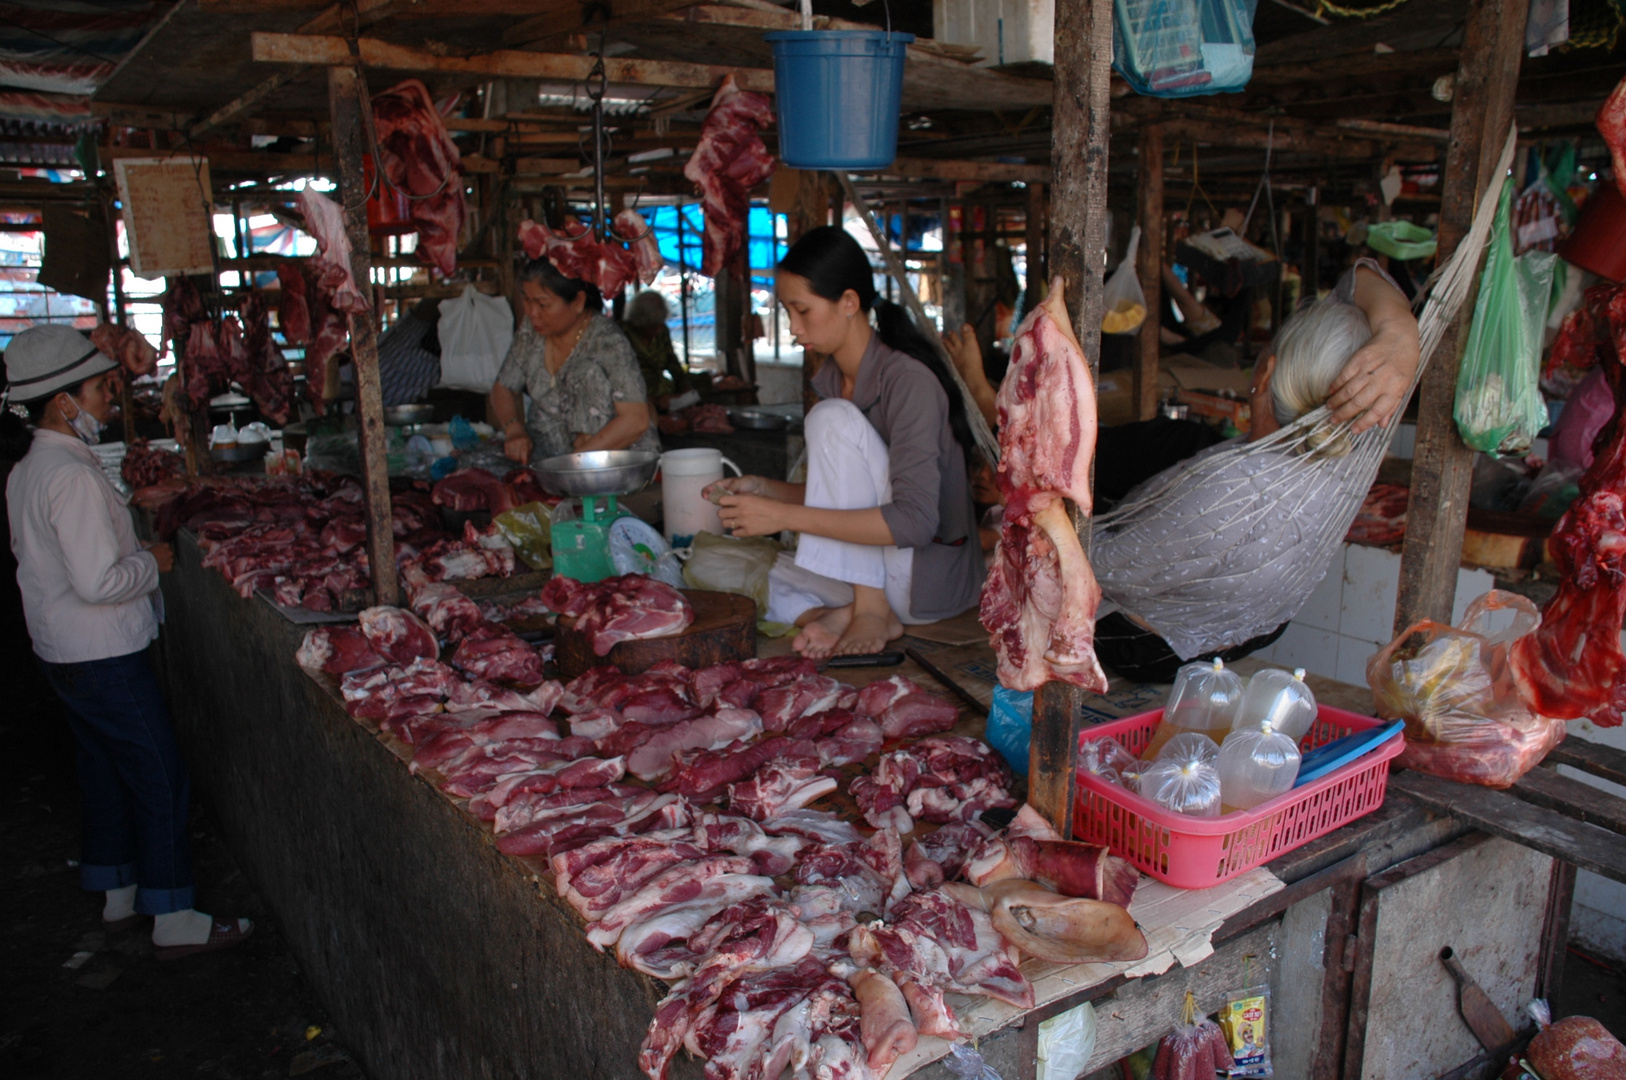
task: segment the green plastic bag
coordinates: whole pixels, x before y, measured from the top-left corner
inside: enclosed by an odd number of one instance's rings
[[[1406,260],[1429,258],[1436,254],[1437,242],[1433,231],[1402,219],[1372,223],[1367,228],[1366,244],[1374,250],[1391,257]]]
[[[551,552],[551,518],[548,510],[541,502],[530,502],[498,515],[493,519],[504,538],[523,562],[533,570],[551,569],[553,563]]]
[[[1510,228],[1511,184],[1504,185],[1488,245],[1488,252],[1456,388],[1454,416],[1465,444],[1486,454],[1519,455],[1527,453],[1534,438],[1548,424],[1548,414],[1538,386],[1541,346],[1556,254],[1534,250],[1514,258]]]

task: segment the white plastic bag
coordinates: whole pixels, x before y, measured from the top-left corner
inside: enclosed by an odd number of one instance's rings
[[[1146,316],[1146,298],[1138,279],[1136,263],[1141,230],[1137,224],[1132,229],[1123,259],[1105,283],[1103,311],[1103,333],[1129,334],[1138,330]]]
[[[1039,1027],[1036,1077],[1040,1080],[1073,1080],[1083,1074],[1094,1050],[1096,1041],[1096,1016],[1091,1002],[1085,1002],[1080,1006],[1042,1022]]]
[[[512,343],[514,333],[512,312],[506,298],[486,296],[470,283],[459,298],[441,301],[438,331],[441,348],[441,387],[485,393],[489,391]]]

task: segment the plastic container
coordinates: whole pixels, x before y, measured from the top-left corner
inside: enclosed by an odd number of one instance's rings
[[[1391,739],[1366,755],[1310,783],[1249,809],[1204,820],[1178,814],[1079,769],[1073,834],[1076,840],[1106,846],[1158,880],[1183,888],[1205,888],[1222,883],[1329,832],[1381,806],[1388,781],[1387,763],[1403,750],[1404,739]],[[1129,752],[1142,755],[1163,715],[1161,709],[1086,729],[1080,741],[1115,737]],[[1315,748],[1346,735],[1383,726],[1385,721],[1322,705],[1317,721],[1301,744],[1301,751]]]
[[[849,170],[882,168],[892,163],[896,155],[906,48],[915,35],[881,30],[807,31],[773,31],[763,36],[773,46],[780,159],[797,168]]]
[[[724,477],[726,468],[731,468],[736,476],[742,475],[742,470],[718,450],[711,448],[691,448],[668,451],[660,455],[661,483],[665,538],[674,547],[688,547],[698,532],[723,533],[718,507],[703,496],[704,488]]]
[[[1188,731],[1207,735],[1217,745],[1233,727],[1244,691],[1242,680],[1236,673],[1225,668],[1222,660],[1216,658],[1211,661],[1197,661],[1179,668],[1164,714],[1165,720],[1141,756],[1155,760],[1164,746],[1174,737]]]
[[[1299,668],[1290,673],[1281,669],[1262,669],[1250,677],[1243,693],[1233,730],[1255,727],[1267,722],[1276,730],[1296,742],[1304,737],[1316,719],[1317,707],[1314,693],[1304,680],[1305,669]]]
[[[1257,726],[1243,726],[1229,734],[1220,748],[1217,765],[1222,789],[1222,812],[1250,809],[1288,791],[1294,786],[1301,759],[1295,740],[1266,720]]]

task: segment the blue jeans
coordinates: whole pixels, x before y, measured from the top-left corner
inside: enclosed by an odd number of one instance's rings
[[[165,702],[145,651],[107,659],[63,664],[39,661],[44,674],[64,705],[77,745],[77,768],[83,799],[83,844],[80,885],[87,890],[100,891],[138,885],[135,909],[140,914],[158,915],[194,907],[194,889],[187,831],[190,793],[188,776],[180,757]]]

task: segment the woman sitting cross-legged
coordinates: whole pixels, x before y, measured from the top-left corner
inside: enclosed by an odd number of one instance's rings
[[[736,536],[770,535],[789,530],[801,534],[795,557],[782,554],[770,577],[769,619],[801,626],[794,648],[809,658],[873,653],[903,633],[903,627],[958,615],[978,602],[984,572],[966,463],[973,441],[960,397],[942,360],[900,307],[877,298],[869,259],[855,240],[839,227],[820,227],[805,234],[779,263],[776,289],[798,344],[826,357],[812,384],[820,399],[804,421],[809,467],[805,486],[753,476],[723,479],[706,490],[719,500],[722,523]]]

